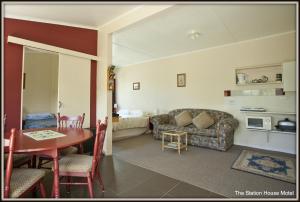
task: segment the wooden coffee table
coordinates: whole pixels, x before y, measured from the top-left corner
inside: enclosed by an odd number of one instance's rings
[[[177,149],[179,154],[180,154],[180,150],[184,148],[187,150],[187,132],[179,131],[169,130],[171,131],[166,131],[162,133],[162,151],[164,151],[164,148],[168,148]],[[166,136],[170,136],[170,142],[165,143],[165,138]],[[181,136],[185,136],[185,143],[184,145],[181,141]],[[173,137],[175,137],[175,141],[173,141]]]

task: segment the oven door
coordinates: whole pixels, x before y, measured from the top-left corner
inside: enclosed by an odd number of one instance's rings
[[[255,129],[264,129],[264,119],[259,117],[253,117],[247,116],[246,119],[246,128]]]

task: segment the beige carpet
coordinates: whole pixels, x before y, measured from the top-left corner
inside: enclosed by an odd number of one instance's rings
[[[232,165],[243,149],[255,150],[251,148],[238,146],[234,146],[226,152],[217,151],[211,149],[189,146],[188,151],[182,151],[180,156],[176,150],[166,149],[163,153],[161,150],[161,142],[153,139],[151,135],[148,134],[113,143],[113,155],[120,159],[142,167],[162,174],[191,184],[210,191],[230,198],[253,197],[272,197],[267,193],[280,193],[277,197],[284,198],[280,191],[289,191],[296,194],[296,188],[295,184],[290,183],[258,175],[237,170],[231,169]],[[276,152],[265,151],[263,152],[292,157],[296,156]],[[244,197],[240,194],[244,192]],[[288,197],[297,197],[295,195]]]

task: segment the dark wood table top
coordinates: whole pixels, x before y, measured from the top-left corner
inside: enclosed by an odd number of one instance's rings
[[[16,137],[15,140],[15,148],[14,152],[17,153],[38,152],[47,150],[60,149],[64,148],[81,143],[87,140],[93,136],[93,132],[88,129],[72,128],[40,128],[38,129],[33,129],[21,130],[17,131]],[[66,136],[57,138],[38,141],[28,136],[23,134],[23,132],[40,131],[42,130],[50,130],[61,133],[65,134]],[[5,137],[7,140],[10,136],[10,132],[6,132]]]

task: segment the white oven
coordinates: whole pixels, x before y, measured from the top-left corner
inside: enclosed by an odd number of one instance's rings
[[[271,117],[252,116],[246,116],[246,121],[245,119],[246,124],[246,128],[251,129],[258,129],[267,130],[271,130]]]

